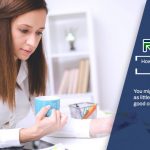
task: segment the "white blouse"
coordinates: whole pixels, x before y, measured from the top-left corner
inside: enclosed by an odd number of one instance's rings
[[[13,146],[21,146],[21,144],[19,140],[19,132],[20,128],[15,128],[16,124],[25,117],[28,113],[31,107],[31,104],[29,100],[30,96],[29,94],[28,83],[28,77],[27,79],[28,72],[26,64],[26,62],[22,60],[19,72],[17,78],[17,82],[19,86],[20,86],[22,90],[16,88],[15,92],[16,106],[15,110],[12,112],[11,112],[6,104],[1,101],[0,102],[0,148],[8,147]],[[61,136],[62,132],[64,137],[65,133],[67,137],[68,136],[73,136],[77,137],[77,136],[81,137],[81,136],[85,137],[89,137],[89,126],[90,120],[88,119],[84,120],[77,120],[69,119],[68,123],[65,126],[60,132],[57,132],[56,136]],[[80,127],[84,126],[83,127],[83,128]],[[72,135],[69,134],[71,133]]]

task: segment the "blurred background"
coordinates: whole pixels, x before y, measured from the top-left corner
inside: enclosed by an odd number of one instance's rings
[[[89,69],[89,68],[85,66],[83,68],[83,60],[88,57],[88,63],[90,64],[90,75],[86,74],[88,79],[90,78],[90,84],[85,81],[86,89],[82,93],[92,93],[94,97],[98,103],[101,109],[115,112],[117,108],[123,86],[127,71],[130,60],[134,46],[140,23],[142,16],[146,0],[62,0],[47,0],[49,11],[49,17],[46,31],[44,39],[45,39],[45,45],[47,52],[47,56],[49,61],[50,73],[50,92],[53,94],[73,94],[68,90],[64,92],[62,87],[65,81],[65,77],[69,80],[66,75],[68,70],[72,70],[72,74],[76,74],[74,69],[78,67],[78,74],[84,68]],[[82,53],[75,53],[80,51],[82,49]],[[73,81],[77,78],[73,76]],[[69,53],[68,54],[69,50],[74,52]],[[86,49],[89,53],[84,51]],[[73,45],[70,44],[74,41]],[[71,48],[72,45],[75,48]],[[64,29],[62,32],[62,27]],[[68,51],[64,50],[68,49]]]

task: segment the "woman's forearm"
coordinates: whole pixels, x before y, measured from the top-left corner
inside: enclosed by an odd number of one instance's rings
[[[33,128],[24,128],[20,129],[19,134],[20,143],[23,143],[36,140],[40,138],[40,136],[36,133],[38,133],[35,128],[31,127]]]

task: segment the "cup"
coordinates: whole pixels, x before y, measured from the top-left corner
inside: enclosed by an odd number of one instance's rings
[[[35,114],[36,114],[44,107],[48,105],[50,105],[50,109],[48,111],[46,115],[47,117],[51,115],[52,111],[52,109],[59,110],[60,108],[60,98],[56,96],[38,96],[40,97],[35,97]]]

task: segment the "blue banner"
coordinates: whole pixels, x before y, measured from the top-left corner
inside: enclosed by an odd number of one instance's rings
[[[135,45],[134,48],[129,66],[126,78],[121,96],[120,101],[116,115],[114,123],[109,142],[107,148],[107,150],[150,150],[150,1],[148,0],[146,3],[145,8],[141,22]]]

